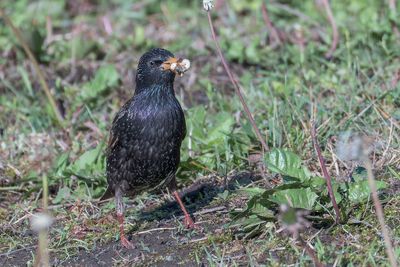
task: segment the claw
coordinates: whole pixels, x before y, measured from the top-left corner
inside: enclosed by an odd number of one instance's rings
[[[126,235],[122,235],[120,238],[121,245],[125,248],[128,249],[133,249],[136,247],[124,236]]]
[[[183,222],[186,228],[191,229],[199,229],[199,226],[197,226],[189,215],[185,215],[184,221]]]
[[[184,220],[183,222],[186,228],[191,229],[197,229],[200,228],[196,225],[195,224],[193,220],[187,211],[184,205],[181,200],[180,196],[179,196],[178,192],[175,191],[173,194],[181,209],[184,214]]]

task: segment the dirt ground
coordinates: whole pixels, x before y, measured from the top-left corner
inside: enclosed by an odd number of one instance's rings
[[[204,251],[203,246],[214,247],[211,240],[222,239],[228,239],[231,244],[237,243],[232,239],[231,230],[227,227],[230,220],[229,211],[232,207],[230,202],[209,204],[217,195],[227,189],[232,192],[236,190],[236,185],[243,185],[248,184],[261,178],[245,173],[230,180],[226,186],[222,185],[220,181],[200,181],[183,191],[185,204],[195,219],[198,228],[193,230],[186,230],[181,224],[183,217],[177,204],[173,201],[168,201],[158,207],[149,207],[141,211],[139,225],[143,219],[148,223],[143,231],[130,231],[127,236],[136,247],[132,249],[127,249],[122,247],[117,240],[102,244],[97,244],[87,250],[82,249],[77,254],[62,260],[54,252],[50,251],[50,261],[53,266],[204,266],[208,266]],[[26,266],[28,261],[32,261],[32,255],[36,254],[36,241],[29,246],[0,255],[0,266]],[[245,255],[245,247],[238,242],[231,255]],[[26,235],[34,235],[32,231]],[[237,207],[238,203],[233,204]]]

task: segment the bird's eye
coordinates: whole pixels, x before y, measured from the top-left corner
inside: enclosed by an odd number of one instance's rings
[[[155,65],[155,62],[154,61],[150,61],[150,65],[153,66]]]

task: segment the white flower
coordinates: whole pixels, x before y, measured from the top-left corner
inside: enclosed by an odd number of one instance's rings
[[[203,0],[203,6],[204,10],[208,12],[209,11],[214,7],[213,0]]]
[[[38,214],[34,214],[31,218],[31,226],[32,230],[38,232],[42,230],[45,230],[49,228],[53,222],[53,218],[48,214],[44,213],[36,213]]]

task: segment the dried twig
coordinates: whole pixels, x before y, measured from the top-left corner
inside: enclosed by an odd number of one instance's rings
[[[281,41],[278,32],[272,23],[272,22],[269,17],[265,1],[263,1],[261,6],[262,14],[264,20],[267,28],[270,33],[270,41],[271,45],[281,45],[282,42]]]
[[[232,73],[225,59],[219,44],[214,28],[210,12],[211,8],[207,10],[207,12],[208,20],[213,39],[215,43],[217,50],[219,56],[221,60],[225,70],[229,78],[235,89],[235,91],[251,124],[255,132],[257,137],[265,151],[266,151],[270,150],[256,124],[252,114],[249,109],[247,104],[241,92],[240,86],[239,86],[237,82],[234,78]]]
[[[137,232],[133,234],[135,235],[139,235],[146,234],[159,231],[174,230],[177,228],[175,227],[163,227],[159,228],[154,228],[143,231]]]
[[[19,29],[15,26],[2,9],[0,9],[0,17],[3,17],[5,23],[9,26],[21,45],[28,56],[33,65],[40,82],[41,86],[45,93],[51,106],[53,112],[54,112],[56,119],[60,126],[62,126],[64,121],[62,116],[51,93],[49,88],[44,77],[44,75],[40,68],[38,63],[30,49],[22,36],[22,35]]]
[[[331,25],[333,33],[331,47],[327,53],[325,55],[326,58],[331,58],[337,47],[339,40],[339,34],[337,26],[328,0],[321,0],[321,2],[324,8],[327,15],[328,20]]]
[[[311,123],[311,136],[314,146],[314,148],[318,157],[319,162],[325,179],[327,184],[329,195],[331,199],[332,204],[334,208],[336,217],[335,218],[335,222],[338,223],[340,222],[340,212],[334,195],[332,186],[331,177],[328,172],[326,167],[325,162],[320,149],[317,138],[317,133],[314,120]]]

